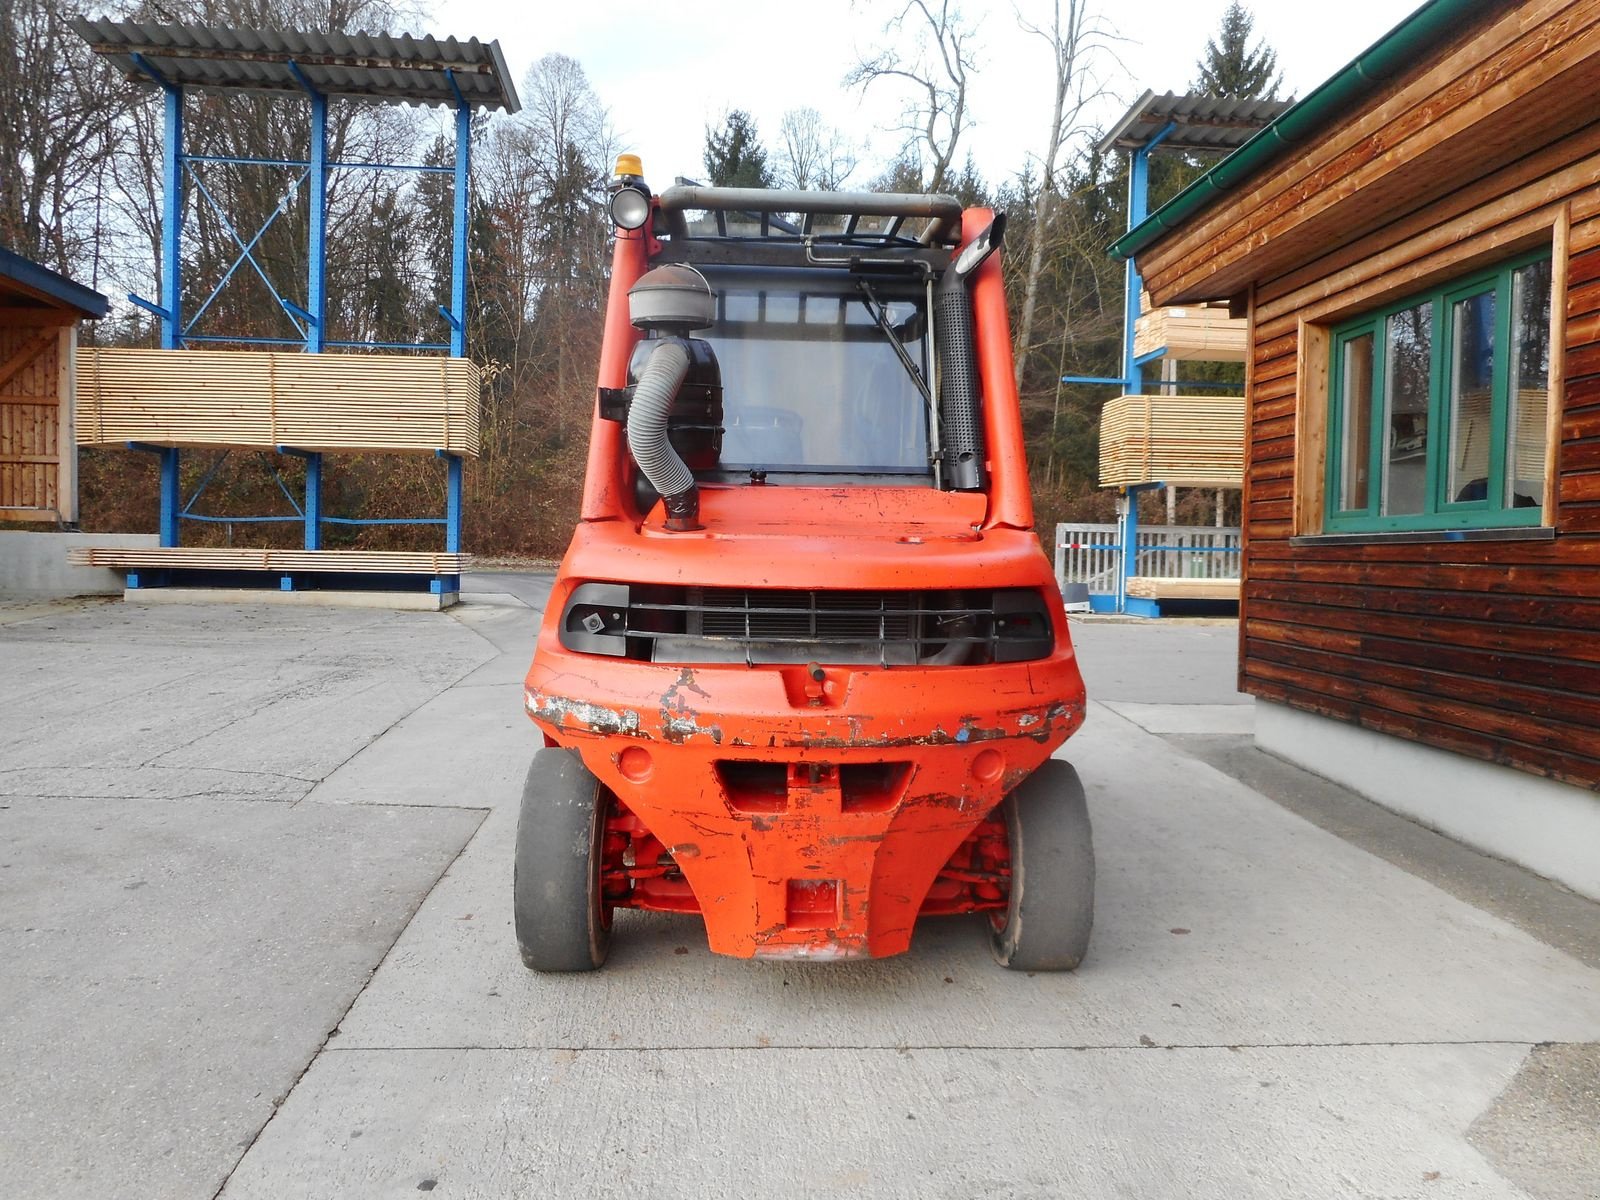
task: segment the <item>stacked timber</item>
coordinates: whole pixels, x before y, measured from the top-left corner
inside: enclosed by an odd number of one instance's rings
[[[1230,318],[1228,305],[1223,304],[1157,308],[1142,312],[1135,324],[1134,351],[1139,357],[1158,352],[1173,360],[1241,362],[1246,360],[1248,320]]]
[[[446,452],[476,458],[480,448],[480,371],[474,363],[460,358],[387,354],[319,354],[210,350],[87,349],[80,352],[77,428],[80,445],[114,445],[135,442],[161,446],[271,449],[280,446],[309,451]]]
[[[1117,487],[1161,482],[1174,487],[1238,488],[1242,486],[1245,427],[1245,399],[1237,396],[1183,396],[1125,395],[1107,402],[1102,414],[1100,437],[1100,487]]]
[[[1240,579],[1142,576],[1133,576],[1126,581],[1127,596],[1155,600],[1183,600],[1236,601],[1240,598]]]
[[[284,574],[312,572],[361,572],[365,573],[449,575],[460,574],[470,560],[466,554],[402,551],[287,550],[232,547],[70,547],[68,561],[75,565],[129,570],[171,568],[197,570],[262,571]]]

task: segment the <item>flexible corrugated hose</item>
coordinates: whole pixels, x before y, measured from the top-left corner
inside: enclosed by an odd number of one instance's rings
[[[698,494],[694,477],[668,440],[669,416],[674,401],[690,367],[689,353],[678,338],[659,340],[646,361],[635,386],[627,424],[628,449],[645,477],[662,497],[668,513],[668,528],[697,528]]]

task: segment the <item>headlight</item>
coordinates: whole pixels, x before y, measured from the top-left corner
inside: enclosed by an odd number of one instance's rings
[[[610,210],[612,218],[617,227],[629,231],[641,228],[650,216],[650,200],[647,193],[631,186],[625,186],[614,192],[610,200]]]

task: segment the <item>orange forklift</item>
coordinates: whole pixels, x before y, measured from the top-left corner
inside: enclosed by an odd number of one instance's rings
[[[581,517],[555,582],[524,691],[526,711],[545,736],[523,788],[514,871],[515,931],[525,965],[539,971],[584,971],[603,964],[619,907],[701,915],[712,951],[738,957],[836,959],[904,953],[920,916],[984,913],[997,961],[1015,970],[1073,970],[1083,958],[1092,926],[1094,862],[1085,796],[1073,766],[1051,756],[1084,721],[1085,695],[1058,588],[1034,531],[1000,262],[1005,217],[944,196],[675,186],[653,195],[634,156],[622,156],[611,186],[614,257]]]

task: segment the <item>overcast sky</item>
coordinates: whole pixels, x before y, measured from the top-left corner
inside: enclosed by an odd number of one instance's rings
[[[432,33],[499,40],[519,87],[529,66],[545,53],[560,52],[579,60],[622,136],[622,147],[642,155],[647,179],[659,189],[677,175],[700,176],[706,125],[733,107],[751,112],[768,147],[776,146],[780,118],[789,108],[812,107],[866,146],[872,164],[892,158],[899,136],[888,132],[904,99],[882,83],[864,98],[840,84],[856,55],[880,41],[883,17],[899,7],[893,0],[750,0],[738,5],[701,2],[657,8],[595,0],[549,4],[492,0],[433,0]],[[1048,0],[967,1],[967,12],[981,15],[979,62],[971,99],[975,123],[964,143],[986,178],[996,182],[1016,173],[1048,135],[1053,84],[1048,46],[1018,28],[1017,11],[1038,23],[1048,18]],[[1124,40],[1116,46],[1121,65],[1106,58],[1099,67],[1113,96],[1095,114],[1100,125],[1114,121],[1145,88],[1183,92],[1195,77],[1194,63],[1217,28],[1229,0],[1142,0],[1137,4],[1099,4]],[[1338,20],[1329,20],[1329,6],[1294,0],[1257,0],[1255,32],[1277,51],[1287,94],[1302,96],[1391,29],[1415,4],[1393,0],[1338,0]],[[864,184],[870,172],[864,168],[850,182]]]

